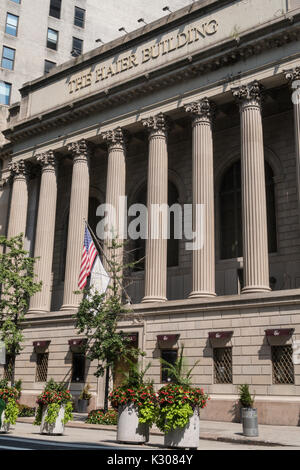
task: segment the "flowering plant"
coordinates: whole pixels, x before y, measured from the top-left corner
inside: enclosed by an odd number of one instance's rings
[[[91,424],[112,425],[117,425],[118,418],[118,414],[116,410],[114,409],[110,410],[109,409],[107,413],[102,409],[97,409],[99,410],[94,410],[90,412],[86,421],[86,423]]]
[[[15,400],[16,401],[18,399],[19,395],[19,391],[14,387],[6,387],[2,389],[0,389],[0,399],[5,400],[3,401],[8,402],[9,399]]]
[[[64,417],[62,420],[63,424],[65,424],[72,419],[72,413],[73,409],[72,396],[69,390],[65,389],[63,384],[58,384],[52,379],[50,379],[45,388],[43,392],[38,396],[37,401],[38,407],[34,423],[36,425],[40,425],[42,421],[42,416],[44,407],[47,407],[47,413],[45,418],[45,422],[49,424],[54,424],[59,414],[61,406],[64,406]]]
[[[2,424],[1,415],[4,410],[4,423],[15,424],[18,416],[19,410],[17,402],[19,395],[19,391],[14,387],[5,386],[7,387],[0,389],[0,428]]]
[[[118,408],[120,406],[124,406],[132,404],[136,406],[138,410],[139,422],[145,424],[152,425],[156,418],[157,404],[157,396],[153,388],[152,384],[143,384],[136,388],[119,387],[113,390],[109,396],[111,403],[114,408]]]
[[[158,399],[160,407],[160,412],[156,423],[159,429],[164,432],[172,431],[172,429],[183,428],[187,425],[191,416],[193,415],[196,408],[205,408],[209,399],[208,395],[204,393],[203,389],[177,385],[173,384],[168,384],[160,389],[158,393]]]

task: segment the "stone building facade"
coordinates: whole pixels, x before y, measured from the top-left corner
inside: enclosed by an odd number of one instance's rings
[[[50,75],[23,86],[20,107],[11,109],[5,137],[11,142],[2,148],[1,232],[11,236],[24,232],[26,249],[39,258],[35,274],[44,281],[42,291],[32,299],[26,322],[24,350],[15,363],[16,378],[23,378],[23,400],[32,404],[47,377],[69,381],[71,390],[77,397],[86,381],[92,384],[93,399],[90,407],[99,407],[103,404],[104,383],[94,377],[95,365],[81,362],[73,317],[80,299],[74,293],[77,287],[85,219],[94,227],[97,222],[96,207],[103,202],[114,204],[120,196],[128,196],[128,205],[145,201],[149,205],[175,202],[204,205],[204,247],[193,251],[186,250],[187,239],[166,241],[160,233],[156,240],[147,240],[145,245],[132,242],[146,257],[145,266],[132,273],[132,283],[128,288],[134,314],[120,320],[120,325],[146,353],[145,360],[152,364],[148,372],[158,388],[167,379],[161,369],[160,357],[173,359],[182,343],[190,365],[200,360],[194,371],[193,382],[202,386],[212,397],[209,407],[201,414],[203,419],[238,420],[237,400],[239,384],[248,383],[255,394],[260,423],[298,425],[300,416],[300,364],[298,351],[300,338],[300,270],[299,211],[300,165],[299,106],[300,54],[298,48],[300,32],[300,1],[258,1],[205,0],[192,5],[60,67]]]

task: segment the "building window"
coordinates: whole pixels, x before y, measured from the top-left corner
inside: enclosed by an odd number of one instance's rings
[[[58,38],[58,31],[48,28],[47,41],[47,48],[54,50],[57,50]]]
[[[213,348],[214,370],[214,384],[232,384],[232,347],[227,347],[223,348]]]
[[[37,353],[36,364],[36,382],[45,382],[47,381],[48,367],[48,360],[49,354],[47,353]]]
[[[285,346],[272,346],[271,351],[273,371],[273,384],[295,384],[294,375],[293,350],[291,345]]]
[[[174,212],[171,212],[169,222],[170,222],[169,229],[169,234],[170,236],[167,242],[167,267],[175,267],[179,265],[179,239],[175,238],[176,234],[176,227],[178,223],[175,216]],[[134,262],[138,263],[134,267],[134,271],[143,271],[145,268],[146,240],[143,238],[139,238],[135,241],[134,254]],[[177,188],[173,182],[169,181],[168,184],[168,206],[171,207],[175,204],[178,204],[179,198],[179,193]],[[147,185],[145,184],[138,193],[137,200],[137,204],[142,204],[147,207]],[[137,231],[143,231],[139,224],[137,227]]]
[[[175,365],[178,355],[178,351],[176,350],[161,350],[161,358],[162,360],[167,362],[172,365]],[[170,383],[173,381],[173,377],[170,373],[166,366],[162,363],[161,368],[161,383]]]
[[[14,66],[15,54],[15,49],[10,48],[5,46],[3,46],[2,58],[1,65],[4,68],[11,70],[13,70]]]
[[[13,379],[15,364],[15,356],[11,355],[12,354],[7,354],[6,357],[6,362],[5,362],[3,378],[11,382]]]
[[[85,381],[85,364],[86,358],[85,360],[85,355],[81,353],[72,353],[72,382],[77,383],[84,383]]]
[[[51,69],[56,66],[56,63],[54,62],[48,61],[50,60],[45,60],[44,68],[44,72],[45,74],[50,72]]]
[[[50,0],[50,5],[49,16],[51,16],[60,19],[61,13],[61,0]]]
[[[7,17],[5,31],[6,33],[11,35],[13,36],[17,36],[18,23],[19,17],[15,15],[8,13],[7,12]]]
[[[75,25],[79,27],[84,28],[85,20],[85,10],[81,8],[75,6],[74,22],[74,26]]]
[[[237,160],[226,172],[221,183],[220,194],[220,231],[221,253],[221,259],[231,259],[243,256],[242,221],[241,168],[241,162]],[[275,197],[274,176],[272,169],[269,164],[265,161],[266,195],[268,234],[268,244],[270,254],[277,251]]]
[[[4,105],[8,105],[10,104],[11,92],[12,85],[9,83],[0,81],[0,104]]]
[[[73,37],[72,52],[72,54],[73,56],[77,56],[82,54],[83,46],[83,40]]]

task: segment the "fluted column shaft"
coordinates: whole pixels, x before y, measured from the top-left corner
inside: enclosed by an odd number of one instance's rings
[[[25,238],[26,228],[27,215],[28,203],[28,193],[27,178],[28,176],[24,160],[20,160],[20,161],[12,163],[9,167],[13,179],[12,194],[11,199],[9,220],[7,237],[11,238],[20,234],[23,233]]]
[[[143,124],[149,131],[149,152],[147,194],[148,222],[148,234],[146,244],[145,285],[145,296],[142,302],[163,302],[167,300],[166,294],[167,288],[167,220],[164,212],[158,212],[158,205],[168,205],[168,161],[167,138],[167,122],[163,113],[144,121]]]
[[[68,235],[66,261],[63,304],[62,310],[71,310],[77,308],[81,300],[80,296],[74,293],[78,288],[78,284],[83,246],[85,226],[85,222],[88,217],[89,193],[90,184],[89,167],[89,159],[87,143],[84,139],[81,141],[71,144],[68,149],[73,155],[73,166],[70,207]]]
[[[295,139],[296,166],[297,185],[298,209],[300,209],[300,66],[286,72],[286,78],[289,82],[293,91],[292,96],[293,105],[294,111],[294,117]]]
[[[41,164],[42,168],[40,192],[35,243],[35,257],[38,258],[35,265],[35,272],[38,281],[42,281],[42,289],[31,298],[30,307],[30,311],[45,313],[49,312],[51,307],[51,280],[53,256],[55,228],[57,193],[56,159],[52,150],[37,156],[37,161]]]
[[[103,133],[102,136],[107,143],[108,147],[108,162],[107,173],[106,196],[106,204],[113,208],[113,213],[109,214],[108,231],[105,235],[107,241],[104,247],[105,258],[104,263],[106,270],[110,271],[110,267],[106,259],[112,260],[112,253],[110,248],[111,244],[109,240],[113,238],[118,245],[122,245],[124,238],[125,209],[124,200],[126,193],[126,152],[125,135],[121,128]],[[123,246],[119,246],[114,252],[115,260],[119,265],[123,265]],[[121,270],[117,275],[122,276]]]
[[[211,297],[215,296],[215,247],[214,224],[214,187],[213,164],[212,116],[214,105],[206,98],[198,102],[190,104],[185,107],[186,111],[193,114],[193,205],[193,230],[199,229],[203,230],[203,246],[193,250],[192,254],[193,258],[193,262],[192,291],[189,297],[192,298]],[[200,217],[200,214],[204,214],[202,220],[197,221],[195,217]],[[197,210],[201,204],[203,207],[203,211]]]
[[[244,284],[243,293],[257,293],[270,291],[269,282],[269,270],[268,247],[267,222],[265,171],[263,133],[261,110],[261,87],[257,81],[253,83],[233,91],[234,96],[238,98],[240,102],[242,154],[241,158],[242,180],[242,197],[243,231],[244,277]]]

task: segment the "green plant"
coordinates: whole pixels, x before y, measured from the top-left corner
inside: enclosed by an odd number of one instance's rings
[[[191,376],[192,372],[197,365],[201,361],[197,361],[190,369],[187,369],[186,362],[184,355],[184,345],[182,345],[179,357],[177,359],[174,364],[170,364],[170,363],[162,359],[161,360],[163,367],[168,373],[169,376],[172,377],[172,383],[183,386],[191,386]]]
[[[15,389],[16,388],[18,392],[18,400],[21,396],[22,390],[22,380],[20,379],[16,381],[14,385]]]
[[[64,406],[65,412],[63,422],[65,424],[72,419],[72,412],[73,408],[72,397],[69,390],[65,390],[65,384],[61,383],[57,383],[51,378],[46,385],[43,392],[38,396],[37,401],[38,407],[34,423],[36,425],[40,425],[42,420],[42,416],[43,410],[46,405],[47,409],[47,414],[45,418],[45,421],[50,424],[54,423],[58,417],[61,406]]]
[[[184,346],[182,345],[179,357],[173,365],[161,359],[161,361],[167,371],[173,382],[161,388],[158,393],[159,411],[156,423],[158,427],[161,431],[166,432],[187,426],[191,417],[194,413],[195,409],[205,408],[209,399],[208,395],[204,393],[203,389],[191,387],[192,379],[192,371],[199,362],[198,360],[192,368],[188,369],[185,363],[184,352]]]
[[[19,417],[31,417],[35,416],[36,409],[23,404],[18,404],[19,412]]]
[[[3,389],[8,387],[8,380],[6,379],[0,379],[0,389]]]
[[[9,387],[7,385],[0,389],[0,395],[1,407],[2,413],[4,409],[4,422],[6,423],[15,424],[17,417],[18,417],[19,409],[16,401],[18,397],[18,390],[14,387]],[[7,381],[3,380],[1,385],[7,384]],[[1,415],[0,417],[0,426],[1,424]]]
[[[92,397],[92,396],[89,392],[90,388],[91,388],[90,384],[87,384],[83,389],[79,397],[80,400],[87,400],[87,401],[91,399]]]
[[[4,422],[7,423],[14,425],[15,424],[19,413],[19,409],[17,404],[15,400],[13,398],[9,398],[7,401],[5,409],[4,418]]]
[[[22,349],[23,333],[22,334],[24,320],[28,310],[30,298],[36,293],[41,290],[42,283],[35,282],[34,266],[37,259],[30,257],[28,252],[23,249],[23,234],[10,239],[0,236],[0,266],[0,283],[1,287],[0,308],[0,339],[5,343],[6,351],[14,357],[20,353]]]
[[[243,408],[253,408],[255,397],[256,396],[251,396],[248,384],[244,384],[239,386],[239,390],[240,402]]]
[[[203,389],[188,387],[190,386],[184,386],[172,384],[168,384],[160,389],[158,393],[158,397],[160,408],[159,414],[156,423],[159,429],[164,432],[167,432],[173,429],[184,428],[188,423],[191,416],[193,416],[195,408],[205,408],[209,399],[208,395],[204,393]]]
[[[90,412],[87,419],[86,418],[86,423],[91,424],[112,425],[117,425],[118,419],[118,412],[115,410],[109,410],[106,414],[103,409],[99,409],[101,410],[94,410]]]

